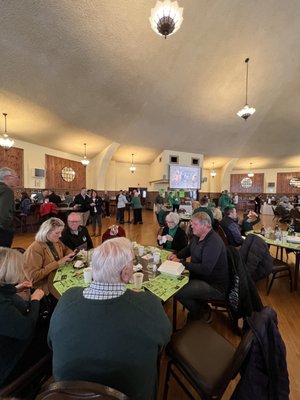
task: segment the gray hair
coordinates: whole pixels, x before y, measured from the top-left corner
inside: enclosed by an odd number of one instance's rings
[[[166,221],[172,222],[176,225],[178,225],[178,224],[180,220],[180,219],[178,214],[174,212],[170,212],[166,217]]]
[[[96,248],[93,253],[92,258],[92,274],[94,282],[114,283],[118,283],[122,282],[121,277],[121,271],[132,261],[133,257],[133,253],[130,241],[126,238],[121,237],[119,238],[114,238],[106,241]]]
[[[39,230],[36,235],[35,238],[36,241],[45,242],[47,241],[47,236],[50,232],[59,227],[64,228],[65,225],[63,221],[58,218],[51,217],[53,218],[50,218],[44,222],[42,224],[39,229]]]
[[[15,174],[15,171],[12,169],[8,167],[2,167],[4,168],[0,168],[0,182],[3,182],[3,180],[6,176],[10,176]]]
[[[212,222],[210,216],[205,212],[196,212],[192,217],[192,219],[198,219],[201,223],[210,227],[212,226]]]
[[[0,247],[0,285],[11,284],[17,284],[23,282],[26,278],[23,268],[24,262],[24,255],[17,250],[10,248]]]

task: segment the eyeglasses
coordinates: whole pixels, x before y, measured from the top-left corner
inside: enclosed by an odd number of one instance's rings
[[[82,221],[80,220],[70,220],[67,222],[72,223],[79,223]]]

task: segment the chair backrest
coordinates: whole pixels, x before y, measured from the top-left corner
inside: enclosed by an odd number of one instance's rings
[[[118,226],[118,231],[116,235],[115,236],[111,236],[110,232],[110,228],[109,228],[103,233],[102,238],[102,243],[107,240],[112,238],[119,237],[126,237],[126,233],[124,229],[120,226]]]
[[[222,239],[225,245],[228,246],[229,242],[228,244],[228,239],[222,227],[219,225],[217,229],[217,232]]]
[[[129,398],[126,395],[110,387],[96,383],[92,382],[82,381],[62,381],[58,382],[52,383],[41,392],[36,398],[36,400],[71,400],[90,399],[97,400],[95,399],[108,400],[125,400]]]

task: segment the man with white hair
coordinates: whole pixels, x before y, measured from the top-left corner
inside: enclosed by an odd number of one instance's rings
[[[131,399],[155,399],[157,379],[157,359],[160,351],[170,338],[171,332],[170,322],[158,298],[147,292],[135,292],[126,288],[126,284],[132,278],[133,264],[133,254],[130,241],[125,238],[117,238],[106,241],[95,249],[92,258],[92,273],[93,281],[89,287],[85,289],[77,287],[69,290],[60,299],[51,319],[48,338],[49,345],[53,351],[53,374],[56,381],[70,380],[79,380],[97,382],[114,388],[124,393]]]
[[[193,236],[189,244],[175,255],[170,255],[169,258],[174,261],[180,261],[190,273],[190,281],[177,293],[176,297],[189,311],[189,320],[201,319],[209,323],[211,319],[210,309],[206,304],[211,300],[224,300],[226,295],[229,281],[229,275],[226,248],[221,238],[212,228],[211,220],[207,213],[203,212],[199,212],[192,216],[191,225]],[[190,263],[184,260],[189,257],[191,257]]]
[[[0,168],[0,246],[5,247],[11,247],[13,240],[14,234],[13,230],[14,208],[15,210],[14,193],[11,188],[17,185],[18,181],[18,177],[16,173],[13,169],[6,167]]]

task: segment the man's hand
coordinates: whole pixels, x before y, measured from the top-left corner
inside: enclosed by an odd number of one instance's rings
[[[31,288],[32,288],[32,281],[27,281],[29,280],[25,281],[17,285],[15,285],[17,292],[18,293],[25,291],[26,291]]]

